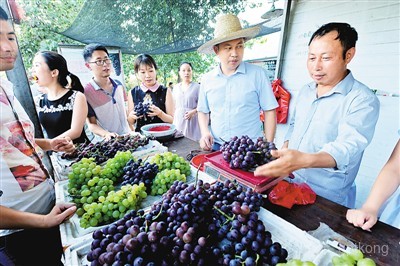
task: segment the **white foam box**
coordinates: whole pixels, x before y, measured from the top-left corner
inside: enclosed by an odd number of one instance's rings
[[[271,232],[273,242],[279,242],[288,252],[288,259],[296,258],[305,261],[313,261],[317,262],[327,260],[325,252],[321,254],[323,250],[323,246],[321,242],[306,232],[300,229],[274,214],[263,208],[261,208],[259,212],[259,217],[263,222],[267,230]],[[87,237],[81,241],[71,246],[66,251],[66,258],[65,265],[77,266],[90,265],[86,258],[86,256],[90,250],[92,239],[91,237]],[[329,265],[327,264],[322,264],[316,263],[316,265]]]
[[[336,256],[340,256],[341,255],[329,249],[323,248],[313,261],[314,264],[320,266],[332,266],[332,258]]]
[[[80,219],[75,213],[71,218],[60,225],[60,230],[63,247],[67,247],[83,240],[81,238],[91,233],[97,229],[103,227],[90,227],[85,229],[81,228],[79,223]],[[71,199],[67,191],[68,189],[68,180],[66,180],[57,182],[55,187],[56,193],[56,202],[70,202]],[[194,183],[197,173],[199,179],[209,183],[215,182],[215,179],[202,172],[191,166],[191,175],[187,177],[186,183]],[[140,207],[145,210],[149,209],[151,205],[160,200],[161,200],[161,196],[153,196],[149,195],[146,199],[144,199]]]
[[[71,170],[71,166],[74,161],[61,158],[61,153],[53,153],[50,157],[53,165],[56,178],[56,180],[60,181],[68,179],[68,175]],[[138,159],[144,159],[148,157],[152,156],[158,153],[162,153],[168,151],[168,148],[164,146],[156,140],[150,140],[147,145],[138,147],[134,152],[132,152],[133,156]]]
[[[323,248],[322,242],[317,239],[306,232],[269,211],[262,207],[259,212],[259,217],[264,223],[266,230],[270,231],[274,242],[279,242],[288,252],[288,260],[293,259],[299,259],[303,261],[313,261],[317,256]]]

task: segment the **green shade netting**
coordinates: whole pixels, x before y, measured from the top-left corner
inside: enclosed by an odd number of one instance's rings
[[[153,54],[160,54],[193,51],[208,40],[212,39],[214,20],[217,15],[223,13],[230,13],[237,14],[246,8],[247,1],[216,0],[182,0],[178,1],[164,0],[87,0],[72,25],[61,34],[85,44],[95,42],[108,46],[119,47],[123,53],[130,54],[148,53]],[[282,17],[259,24],[261,29],[258,37],[280,31]],[[246,23],[242,21],[242,27],[248,27]]]

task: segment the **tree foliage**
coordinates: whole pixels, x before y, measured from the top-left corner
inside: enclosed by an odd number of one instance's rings
[[[243,0],[181,0],[177,1],[171,0],[116,0],[110,1],[101,0],[97,1],[86,1],[74,24],[63,34],[85,43],[95,40],[109,46],[120,47],[123,53],[135,54],[145,52],[152,54],[161,54],[183,52],[193,50],[211,37],[213,32],[213,23],[216,16],[222,13],[240,13],[247,5],[247,1]]]
[[[98,0],[94,1],[76,0],[20,0],[19,3],[25,12],[26,19],[21,22],[17,29],[20,48],[26,68],[30,68],[34,54],[40,50],[48,50],[57,51],[58,44],[85,44],[60,34],[72,25],[77,25],[83,37],[89,34],[89,30],[83,27],[95,28],[97,36],[101,36],[105,38],[102,43],[109,46],[138,45],[142,48],[155,48],[161,40],[168,42],[173,46],[166,45],[165,52],[172,51],[177,44],[186,45],[193,40],[204,39],[206,35],[212,34],[209,23],[217,14],[224,12],[237,13],[244,10],[247,1],[241,0],[199,0],[195,1],[183,0],[178,1],[168,0],[140,0],[136,1],[120,0]],[[194,79],[199,80],[200,76],[207,71],[215,64],[214,57],[203,55],[193,52],[162,54],[149,52],[154,56],[159,68],[158,73],[158,78],[161,83],[177,82],[178,68],[181,62],[186,61],[191,62],[194,68]],[[123,54],[122,60],[126,82],[132,86],[132,74],[134,77],[133,64],[136,55]],[[117,29],[133,37],[131,39],[110,35],[110,31],[115,33]],[[96,24],[103,25],[104,31],[97,31]],[[86,20],[90,14],[93,21]],[[187,36],[176,40],[180,36]],[[90,12],[84,8],[90,8]],[[121,39],[123,43],[117,43]]]
[[[57,51],[58,44],[62,43],[71,44],[82,44],[73,40],[58,33],[61,32],[70,26],[75,19],[85,0],[71,0],[67,1],[57,0],[23,0],[18,2],[25,12],[25,19],[22,20],[20,25],[16,27],[18,31],[18,40],[24,63],[28,70],[30,67],[35,53],[41,50],[46,50]]]

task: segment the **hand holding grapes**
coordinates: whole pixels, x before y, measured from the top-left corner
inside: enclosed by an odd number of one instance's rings
[[[296,150],[284,148],[280,150],[275,150],[271,151],[271,155],[277,159],[269,163],[256,168],[256,171],[254,172],[255,176],[262,176],[283,177],[287,176],[291,173],[299,169],[306,168],[332,168],[336,167],[336,162],[334,158],[328,153],[323,151],[315,153],[307,153],[301,152]]]
[[[152,117],[156,117],[156,116],[161,118],[163,112],[160,108],[153,104],[149,107],[149,109],[148,116]]]
[[[347,212],[346,217],[347,221],[357,227],[359,227],[363,229],[364,230],[369,231],[372,226],[376,224],[377,220],[377,218],[378,210],[374,210],[370,208],[366,208],[364,205],[361,209],[349,209]]]
[[[129,123],[133,125],[138,119],[142,119],[142,118],[146,119],[146,115],[148,114],[150,105],[148,103],[138,102],[140,103],[136,104],[131,112],[129,112],[127,119]]]
[[[57,137],[52,139],[51,138],[50,143],[51,149],[54,151],[58,151],[62,152],[71,153],[75,150],[75,147],[70,137]]]
[[[303,164],[302,159],[304,157],[302,153],[296,150],[284,149],[279,150],[271,150],[271,155],[277,159],[261,166],[256,168],[254,175],[257,176],[265,176],[278,177],[287,176],[292,173],[292,172],[301,168]]]
[[[133,123],[138,119],[142,118],[144,115],[138,115],[136,111],[134,110],[132,110],[128,115],[128,120],[133,120]]]
[[[112,132],[108,132],[104,134],[103,137],[105,140],[111,140],[109,139],[114,138],[118,136],[118,134]]]

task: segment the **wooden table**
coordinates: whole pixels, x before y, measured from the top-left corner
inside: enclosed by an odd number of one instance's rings
[[[180,138],[161,142],[164,146],[168,147],[168,150],[177,154],[182,157],[187,158],[187,157],[191,152],[192,151],[197,152],[195,151],[200,151],[201,149],[198,142],[196,142],[188,138],[184,137]]]
[[[265,208],[301,229],[307,231],[318,229],[320,223],[324,223],[337,233],[345,237],[357,245],[364,253],[366,257],[371,257],[379,265],[400,265],[400,230],[379,221],[372,229],[371,233],[355,227],[348,223],[345,217],[348,208],[321,197],[317,197],[316,202],[311,205],[301,206],[297,205],[290,209],[275,205],[268,202],[264,205]]]
[[[316,201],[313,205],[299,206],[295,206],[291,209],[287,209],[267,202],[264,207],[270,211],[303,230],[308,231],[317,229],[321,223],[324,223],[337,233],[343,236],[354,243],[363,250],[366,256],[372,258],[379,265],[386,265],[395,266],[400,265],[400,230],[386,224],[379,222],[372,228],[372,232],[368,232],[355,227],[348,223],[345,217],[347,208],[321,197],[317,197]],[[176,139],[163,143],[171,151],[185,157],[192,151],[200,149],[199,144],[186,138]]]

